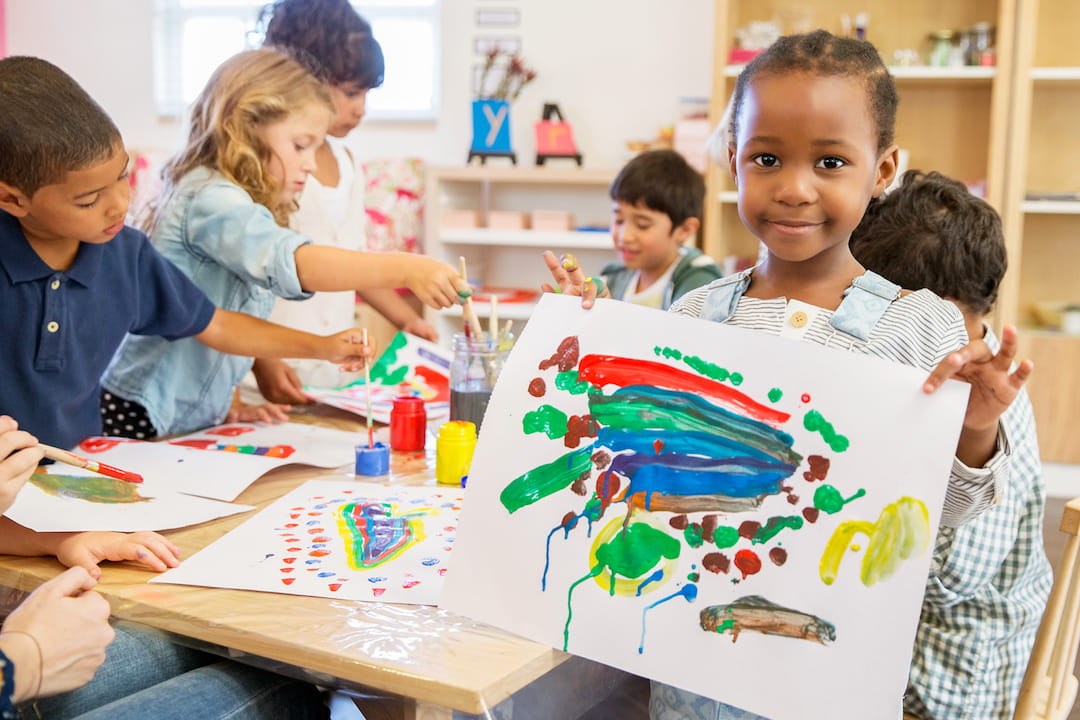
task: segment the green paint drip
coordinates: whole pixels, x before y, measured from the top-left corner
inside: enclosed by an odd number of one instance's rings
[[[568,417],[564,412],[548,404],[543,404],[534,411],[527,412],[522,420],[523,431],[527,434],[544,433],[551,439],[557,439],[565,436],[568,429]]]
[[[559,389],[563,390],[575,395],[583,394],[588,391],[591,386],[590,383],[579,380],[579,373],[575,369],[563,372],[557,373],[555,379],[555,386]]]
[[[847,437],[837,433],[831,423],[827,422],[821,414],[815,410],[810,410],[805,414],[803,423],[805,428],[812,432],[819,432],[824,440],[834,452],[844,452],[849,446],[849,441]]]
[[[510,513],[566,488],[591,467],[591,455],[589,447],[563,455],[550,463],[539,466],[514,479],[503,490],[500,495],[500,501]]]
[[[728,526],[719,526],[714,530],[713,539],[716,546],[721,549],[733,547],[738,541],[740,536],[737,528]]]
[[[755,534],[751,540],[753,544],[759,544],[764,543],[770,540],[782,530],[788,528],[795,530],[800,530],[803,526],[804,522],[802,518],[798,516],[775,516],[768,519],[766,523]]]
[[[772,388],[768,393],[768,397],[771,402],[777,402],[783,397],[783,392],[778,388]]]
[[[684,538],[689,546],[696,549],[703,545],[702,529],[701,526],[694,524],[689,524],[683,531]]]
[[[603,563],[599,563],[591,569],[589,573],[571,584],[568,590],[567,597],[567,618],[564,627],[563,637],[564,639],[563,651],[567,651],[569,636],[569,627],[572,617],[572,595],[575,588],[582,583],[597,576],[603,571],[604,567]]]
[[[830,514],[834,514],[843,509],[844,505],[866,494],[865,489],[860,488],[856,493],[849,498],[845,500],[837,489],[833,486],[827,484],[823,484],[816,489],[814,496],[814,505],[817,509]]]

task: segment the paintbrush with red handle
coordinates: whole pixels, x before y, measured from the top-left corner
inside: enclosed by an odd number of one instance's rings
[[[143,477],[139,474],[117,468],[107,464],[88,459],[58,448],[43,444],[39,444],[43,451],[45,457],[61,463],[86,469],[102,475],[132,483],[143,483]]]

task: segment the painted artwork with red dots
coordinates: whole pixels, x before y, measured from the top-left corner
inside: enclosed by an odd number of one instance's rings
[[[353,600],[433,605],[437,603],[456,534],[463,493],[461,488],[393,486],[337,480],[310,480],[175,568],[150,580],[156,582],[240,589]]]
[[[282,423],[234,423],[216,426],[177,437],[166,442],[175,446],[216,452],[237,454],[249,457],[276,460],[281,464],[302,464],[328,468],[353,463],[355,459],[355,446],[366,439],[358,433],[300,423],[286,422]]]
[[[582,656],[707,696],[775,720],[803,720],[807,708],[829,708],[829,717],[894,720],[902,697],[936,530],[965,405],[966,391],[958,382],[929,397],[920,391],[926,372],[860,355],[606,300],[583,312],[575,298],[544,295],[502,372],[490,402],[470,472],[469,496],[442,605],[451,610]],[[865,673],[866,657],[874,657],[875,672]]]

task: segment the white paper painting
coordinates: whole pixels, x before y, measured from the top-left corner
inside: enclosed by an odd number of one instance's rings
[[[367,443],[366,434],[350,432],[306,424],[285,422],[280,424],[264,423],[232,423],[190,433],[168,441],[169,445],[212,452],[216,455],[229,454],[262,460],[275,460],[274,464],[303,464],[327,468],[355,463],[355,445]]]
[[[440,593],[449,555],[453,547],[463,491],[459,488],[394,486],[339,480],[312,480],[286,495],[176,568],[150,580],[157,582],[231,588],[354,600],[435,605]]]
[[[374,420],[388,425],[394,397],[408,395],[424,398],[428,421],[449,417],[449,370],[453,353],[437,344],[399,331],[371,369],[372,416]],[[367,411],[367,392],[363,378],[339,388],[324,388],[306,387],[305,392],[323,403],[364,417]]]
[[[896,720],[906,682],[910,653],[944,493],[966,400],[967,386],[953,382],[931,397],[921,391],[925,373],[893,363],[610,301],[583,312],[578,299],[545,295],[497,381],[471,470],[466,506],[441,606],[530,638],[778,720],[805,720],[811,707],[839,720]]]

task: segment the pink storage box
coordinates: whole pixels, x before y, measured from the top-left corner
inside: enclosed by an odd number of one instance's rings
[[[479,211],[473,210],[444,209],[441,214],[441,226],[445,228],[477,228],[480,224],[480,215]]]
[[[549,231],[564,231],[571,230],[573,226],[573,217],[571,213],[563,211],[545,210],[534,210],[531,214],[532,230]]]
[[[512,211],[493,210],[488,212],[488,221],[487,225],[489,229],[512,230],[520,230],[528,228],[528,219],[524,212]]]

